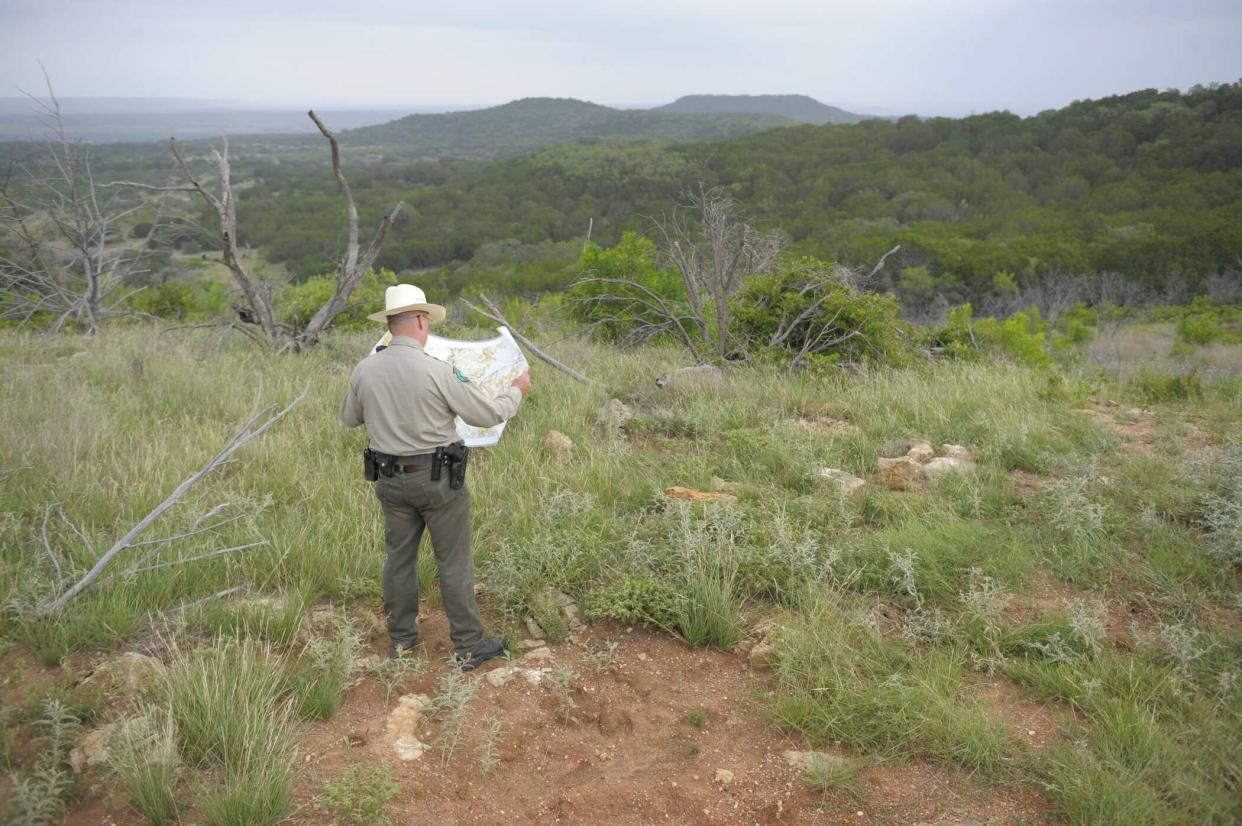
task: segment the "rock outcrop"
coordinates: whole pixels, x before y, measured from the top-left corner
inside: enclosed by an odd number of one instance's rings
[[[550,430],[545,436],[543,443],[544,451],[554,458],[568,458],[572,451],[574,446],[573,442],[567,435],[555,430]]]

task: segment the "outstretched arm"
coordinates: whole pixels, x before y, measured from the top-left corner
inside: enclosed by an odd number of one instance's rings
[[[491,398],[459,371],[451,368],[439,374],[441,389],[452,411],[468,424],[477,427],[492,427],[508,419],[515,413],[530,385],[529,375],[525,372],[515,380],[513,384],[497,397]]]

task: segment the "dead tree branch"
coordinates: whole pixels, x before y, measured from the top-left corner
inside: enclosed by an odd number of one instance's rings
[[[44,604],[40,612],[47,615],[61,612],[72,599],[91,586],[122,552],[139,542],[139,537],[167,511],[179,502],[195,484],[229,461],[240,448],[262,435],[298,405],[306,397],[310,386],[309,381],[299,395],[283,408],[277,410],[275,404],[259,408],[259,396],[251,414],[221,449],[205,465],[182,481],[164,500],[147,514],[98,559],[91,569],[74,584]]]
[[[507,328],[516,340],[533,355],[553,367],[578,381],[588,384],[593,384],[592,380],[545,353],[536,346],[529,339],[514,328],[495,304],[486,296],[480,296],[480,300],[485,304],[487,310],[482,309],[466,299],[462,299],[463,303],[473,311],[486,318]]]
[[[780,233],[760,231],[741,218],[735,202],[718,189],[700,188],[687,195],[688,203],[678,204],[666,218],[653,221],[660,244],[657,260],[666,271],[676,272],[679,284],[658,290],[629,274],[609,276],[589,271],[574,283],[575,303],[592,305],[588,313],[597,324],[606,323],[628,341],[644,341],[666,332],[674,335],[699,364],[728,357],[733,349],[729,300],[749,277],[773,270],[784,241]]]
[[[383,217],[367,249],[359,254],[359,216],[351,190],[341,168],[341,154],[338,139],[312,110],[307,114],[330,144],[332,169],[346,204],[348,238],[346,250],[338,269],[336,289],[333,294],[315,314],[298,336],[298,346],[312,345],[334,318],[347,308],[349,296],[361,281],[374,262],[395,218],[404,207],[404,201],[398,201],[391,211]]]
[[[332,171],[345,202],[347,238],[344,253],[337,268],[337,284],[332,294],[300,330],[280,321],[275,308],[271,285],[254,278],[245,264],[239,248],[235,197],[232,184],[228,140],[223,138],[220,149],[212,148],[211,155],[216,167],[216,193],[205,186],[182,155],[175,140],[170,141],[172,155],[186,182],[182,186],[160,187],[132,182],[114,182],[113,186],[127,186],[163,192],[194,192],[216,214],[222,263],[228,268],[246,303],[238,308],[238,315],[244,320],[258,325],[266,339],[281,347],[298,350],[314,345],[323,332],[337,316],[348,308],[350,296],[373,265],[397,216],[405,206],[400,200],[381,220],[372,239],[364,250],[360,245],[359,213],[350,187],[342,169],[340,144],[337,137],[312,110],[307,114],[330,145]]]
[[[27,182],[20,197],[8,191],[9,179],[0,191],[0,224],[15,245],[0,254],[0,317],[23,324],[45,316],[57,332],[73,321],[88,334],[95,332],[104,318],[126,314],[119,308],[132,294],[123,288],[137,276],[147,271],[141,266],[150,259],[153,241],[161,228],[161,202],[146,238],[132,251],[119,242],[121,222],[146,206],[145,202],[122,203],[115,194],[105,200],[100,194],[104,186],[95,182],[89,152],[67,135],[58,98],[45,71],[48,100],[30,97],[46,114],[49,133],[43,158],[26,171]]]

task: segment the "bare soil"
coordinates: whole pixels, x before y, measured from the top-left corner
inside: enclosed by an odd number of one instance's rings
[[[922,762],[872,764],[862,771],[856,792],[817,793],[784,759],[784,751],[808,748],[800,738],[782,733],[764,716],[764,700],[774,686],[770,671],[752,669],[744,655],[688,647],[662,634],[610,624],[589,626],[570,642],[552,647],[553,661],[512,661],[530,667],[567,667],[575,673],[568,699],[547,682],[535,686],[520,678],[496,688],[485,675],[511,663],[501,658],[476,671],[477,687],[462,739],[450,758],[436,748],[442,723],[424,719],[418,736],[431,747],[417,761],[401,761],[386,738],[386,718],[403,693],[435,695],[439,681],[449,671],[447,623],[442,611],[432,608],[422,622],[427,670],[407,676],[390,694],[375,678],[365,677],[345,693],[339,713],[329,721],[303,724],[298,749],[299,780],[291,823],[326,824],[341,822],[322,803],[323,788],[351,763],[388,765],[401,789],[386,810],[393,824],[500,824],[539,823],[590,824],[806,824],[1037,823],[1051,821],[1046,803],[1033,791]],[[999,683],[981,690],[991,707],[1037,748],[1056,736],[1060,712],[1022,699],[1016,687]],[[67,823],[128,826],[142,821],[125,807],[106,775],[84,777]],[[495,747],[499,761],[485,776],[480,763],[480,735],[492,717],[504,725]],[[376,628],[371,634],[371,654],[384,656],[387,639]],[[201,786],[201,776],[186,778],[185,800]],[[611,663],[597,655],[610,641],[617,643]],[[733,773],[728,784],[717,779],[718,768]],[[187,823],[199,822],[197,811],[183,812]],[[375,628],[369,616],[360,625]]]
[[[667,636],[605,624],[589,628],[574,641],[553,648],[554,664],[574,670],[571,708],[549,684],[532,685],[520,678],[496,688],[483,675],[507,664],[502,659],[481,669],[467,734],[450,759],[433,748],[415,762],[399,761],[384,735],[385,719],[397,696],[385,701],[384,689],[370,680],[349,691],[341,713],[328,723],[309,726],[301,745],[306,767],[297,822],[330,823],[332,818],[316,802],[323,783],[344,768],[348,759],[389,764],[403,791],[388,809],[397,823],[688,823],[894,823],[1041,820],[1046,806],[1030,791],[986,784],[963,773],[923,764],[874,766],[864,773],[859,794],[819,795],[784,761],[783,751],[806,748],[799,738],[783,735],[763,716],[763,698],[772,690],[770,672],[751,670],[743,656],[687,647]],[[480,733],[492,716],[504,723],[497,745],[499,763],[484,777],[479,761]],[[433,695],[447,664],[435,659],[433,668],[402,685],[401,691]],[[426,640],[447,639],[445,618],[437,610],[422,623]],[[591,656],[616,641],[615,659],[604,667]],[[439,724],[427,720],[422,740],[435,746]],[[716,780],[718,768],[733,773],[729,785]],[[446,644],[433,642],[431,656],[447,654]],[[547,667],[548,662],[517,663]]]

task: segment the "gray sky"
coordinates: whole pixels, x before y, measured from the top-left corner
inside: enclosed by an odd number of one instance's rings
[[[205,98],[302,105],[367,107],[400,104],[493,104],[524,96],[569,96],[610,104],[655,104],[689,93],[803,93],[862,111],[960,114],[1004,108],[1025,114],[1086,98],[1150,87],[1164,88],[1242,79],[1242,2],[1231,0],[905,0],[544,0],[537,2],[470,0],[457,4],[391,0],[0,0],[0,97],[43,89],[38,60],[46,66],[60,96],[139,96]]]

